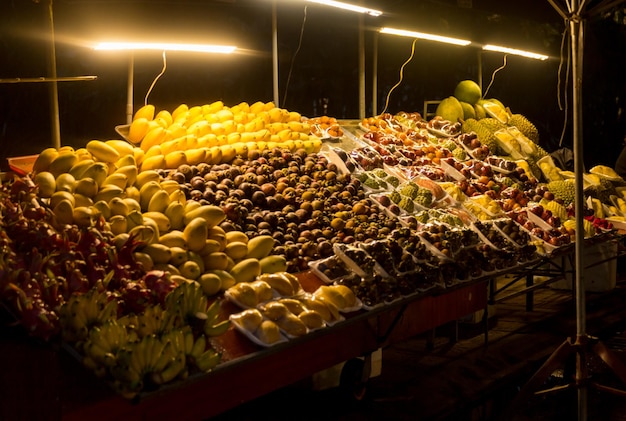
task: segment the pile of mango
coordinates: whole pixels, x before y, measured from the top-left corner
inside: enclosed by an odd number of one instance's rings
[[[225,106],[222,101],[216,101],[210,104],[191,106],[182,103],[174,111],[162,110],[157,112],[154,105],[146,104],[134,113],[126,139],[140,148],[144,154],[140,164],[140,171],[162,168],[172,169],[184,164],[194,165],[204,161],[211,164],[228,163],[238,156],[245,158],[249,151],[254,149],[263,150],[277,147],[291,150],[304,149],[309,153],[317,152],[321,148],[322,142],[320,138],[311,134],[311,125],[299,113],[276,107],[273,102],[264,103],[260,101],[250,104],[243,102],[231,107]]]

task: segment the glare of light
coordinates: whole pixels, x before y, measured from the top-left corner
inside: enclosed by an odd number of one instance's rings
[[[547,55],[544,55],[517,49],[493,45],[485,45],[482,50],[500,52],[516,55],[539,60],[545,60],[549,58]]]
[[[171,51],[180,51],[230,54],[236,50],[236,46],[197,44],[158,43],[125,42],[102,42],[93,47],[96,50],[148,50]]]
[[[408,37],[428,40],[452,44],[456,45],[465,46],[471,44],[471,41],[443,36],[431,34],[412,31],[385,27],[380,29],[379,33],[389,34]]]
[[[382,11],[367,8],[337,1],[329,0],[307,0],[308,2],[320,4],[360,13],[368,14],[376,17],[382,15]]]

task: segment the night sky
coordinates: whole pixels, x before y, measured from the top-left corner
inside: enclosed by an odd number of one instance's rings
[[[97,80],[58,83],[62,145],[83,146],[90,139],[118,138],[114,128],[126,121],[128,53],[93,51],[87,43],[107,39],[139,39],[147,41],[221,43],[237,46],[244,51],[230,56],[167,52],[167,68],[147,98],[158,109],[173,109],[180,104],[201,105],[221,99],[226,104],[272,100],[272,29],[271,0],[205,0],[175,1],[55,0],[53,9],[58,77],[97,75]],[[366,90],[367,116],[381,113],[390,88],[399,81],[400,67],[411,56],[412,39],[375,34],[374,28],[387,25],[469,39],[478,43],[504,44],[551,55],[545,63],[508,55],[505,68],[497,72],[486,96],[498,98],[514,112],[525,114],[539,127],[543,146],[550,151],[559,146],[565,115],[566,93],[571,99],[571,87],[565,85],[567,64],[560,61],[562,36],[566,24],[546,0],[507,2],[488,0],[384,0],[362,2],[386,12],[382,18],[365,17]],[[310,116],[321,115],[324,110],[316,105],[327,99],[326,114],[341,118],[358,118],[358,15],[321,6],[277,0],[280,92],[280,106]],[[624,134],[624,122],[617,119],[618,107],[624,103],[625,35],[624,15],[611,10],[589,18],[586,26],[583,101],[585,163],[613,165]],[[451,95],[458,80],[479,78],[479,51],[477,47],[464,48],[417,40],[413,59],[405,66],[403,82],[390,94],[388,112],[422,111],[426,100],[440,100]],[[46,1],[8,0],[0,2],[0,79],[39,77],[48,75],[48,7]],[[48,87],[45,83],[0,83],[0,168],[6,168],[6,157],[33,154],[52,144]],[[146,93],[163,66],[162,53],[154,51],[135,54],[134,109],[144,104]],[[481,64],[484,90],[490,84],[493,71],[503,65],[503,54],[483,53]],[[378,42],[378,110],[372,110],[372,67],[375,35]],[[571,134],[566,130],[563,145],[571,146]]]

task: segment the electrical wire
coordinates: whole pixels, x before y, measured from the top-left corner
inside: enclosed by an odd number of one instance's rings
[[[144,105],[148,105],[148,98],[151,92],[159,78],[165,73],[167,66],[166,53],[165,49],[162,53],[163,62],[163,66],[161,72],[156,76],[148,90],[145,97],[144,101]]]
[[[399,73],[400,77],[399,81],[390,89],[386,97],[385,106],[383,110],[381,111],[380,115],[384,114],[387,110],[389,104],[389,100],[392,92],[402,83],[403,79],[403,74],[405,66],[413,59],[415,51],[415,45],[418,39],[416,37],[413,41],[411,49],[411,53],[409,57],[403,64],[400,69]]]
[[[507,58],[508,54],[504,54],[503,59],[503,65],[493,71],[490,82],[485,91],[483,95],[483,97],[487,97],[487,94],[489,90],[494,82],[496,73],[505,68],[507,64]]]
[[[294,53],[291,61],[285,86],[284,96],[281,104],[284,108],[286,105],[286,101],[288,89],[296,57],[298,54],[301,48],[303,36],[307,15],[307,6],[305,5],[303,13],[303,21],[302,21],[300,33],[298,45]]]
[[[558,105],[560,110],[564,111],[564,118],[563,125],[559,142],[559,147],[562,147],[568,123],[568,93],[567,87],[569,83],[569,79],[571,59],[571,52],[570,48],[567,48],[567,57],[565,60],[563,51],[566,47],[566,41],[569,27],[566,21],[566,24],[563,32],[560,53],[560,61],[558,71],[557,94]],[[561,80],[562,68],[564,60],[566,64],[566,70],[565,74],[566,76],[564,85]],[[561,95],[561,85],[566,86]],[[563,96],[563,104],[561,101],[561,96]]]

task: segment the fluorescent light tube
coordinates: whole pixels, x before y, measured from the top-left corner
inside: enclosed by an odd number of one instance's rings
[[[485,45],[482,50],[500,52],[531,58],[541,60],[545,60],[549,58],[547,55],[544,55],[517,49],[493,45]]]
[[[385,27],[380,29],[379,33],[389,34],[408,37],[428,40],[452,44],[456,45],[465,46],[470,45],[472,41],[460,39],[419,32],[412,31],[392,28]]]
[[[121,42],[101,42],[93,48],[97,50],[143,50],[147,49],[151,50],[170,51],[181,51],[228,54],[235,51],[236,47],[232,46],[213,45],[193,44],[158,43]]]
[[[320,4],[334,7],[355,12],[368,14],[372,16],[378,16],[382,15],[382,11],[367,8],[337,1],[329,0],[307,0],[308,2]]]

